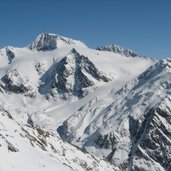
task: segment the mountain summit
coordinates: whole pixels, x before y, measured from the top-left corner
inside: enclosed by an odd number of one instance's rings
[[[71,45],[81,47],[86,47],[86,46],[83,42],[62,36],[56,34],[46,33],[41,33],[41,34],[37,36],[37,37],[34,42],[30,44],[29,47],[31,49],[37,49],[39,51],[53,50],[53,49],[65,47],[68,45]]]
[[[112,77],[111,79],[110,76],[106,76],[103,72],[99,71],[94,64],[90,61],[88,57],[81,55],[73,48],[66,56],[59,61],[55,62],[50,69],[45,73],[41,79],[44,83],[40,88],[40,92],[45,92],[48,90],[53,90],[53,93],[51,92],[52,95],[54,92],[58,93],[60,97],[67,99],[68,96],[76,96],[80,98],[85,96],[91,91],[89,90],[105,83],[112,81]]]
[[[97,47],[97,50],[104,51],[114,52],[124,56],[131,57],[132,57],[141,56],[139,55],[134,51],[129,49],[126,49],[118,45],[112,44],[110,45],[108,45]]]

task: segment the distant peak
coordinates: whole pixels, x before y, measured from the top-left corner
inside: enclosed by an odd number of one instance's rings
[[[41,34],[37,36],[35,40],[29,45],[29,49],[35,49],[39,51],[43,51],[52,50],[58,48],[62,48],[69,45],[74,46],[82,47],[86,47],[86,45],[82,42],[78,40],[76,40],[62,36],[57,34],[47,33],[41,33]]]
[[[139,55],[134,51],[129,49],[124,48],[121,46],[113,44],[109,45],[108,45],[97,47],[97,50],[104,51],[114,52],[124,56],[131,57],[132,57],[141,56]]]
[[[162,76],[169,73],[170,75],[171,71],[171,59],[167,58],[169,59],[163,59],[158,61],[153,65],[146,70],[141,74],[138,77],[138,79],[142,81],[143,84],[145,79],[147,82],[147,80],[157,78],[155,81],[158,79],[164,77]]]
[[[57,36],[57,34],[49,33],[44,32],[40,33],[37,37],[38,39],[38,37],[47,36]]]
[[[160,67],[161,70],[167,70],[167,69],[171,70],[171,58],[166,58],[168,59],[162,59],[158,61],[148,69],[153,68],[158,68],[158,71]]]
[[[70,52],[70,53],[75,54],[79,54],[79,53],[74,47]]]
[[[167,69],[169,69],[171,72],[171,58],[166,58],[168,59],[163,59],[156,63],[156,66],[162,68],[166,70]]]

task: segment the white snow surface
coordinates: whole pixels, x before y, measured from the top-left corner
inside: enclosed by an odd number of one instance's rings
[[[81,151],[81,149],[75,147],[67,143],[62,141],[58,136],[51,132],[47,132],[44,130],[39,128],[35,129],[32,128],[28,125],[21,125],[5,110],[1,107],[0,114],[0,158],[0,169],[3,171],[9,171],[13,170],[18,171],[22,170],[31,171],[29,170],[38,171],[60,170],[65,171],[83,171],[89,169],[96,171],[106,171],[115,170],[116,168],[102,160],[93,157],[89,154],[85,152]]]

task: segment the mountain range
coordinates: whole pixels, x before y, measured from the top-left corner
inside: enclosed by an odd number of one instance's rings
[[[95,49],[88,48],[82,41],[76,40],[59,35],[48,33],[41,33],[34,41],[24,48],[19,48],[10,46],[0,49],[0,142],[0,170],[6,171],[14,170],[19,171],[24,169],[27,170],[70,170],[79,171],[83,170],[104,171],[170,171],[171,151],[171,99],[170,95],[171,79],[170,75],[171,71],[171,59],[156,60],[147,57],[143,57],[132,50],[116,45],[109,45],[101,46]]]

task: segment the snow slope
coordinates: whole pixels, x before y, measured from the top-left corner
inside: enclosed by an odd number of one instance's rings
[[[3,171],[9,171],[13,170],[18,171],[23,170],[23,169],[28,171],[32,170],[39,171],[43,170],[50,171],[48,170],[77,171],[91,170],[98,171],[103,171],[116,170],[110,164],[98,159],[93,157],[89,154],[80,149],[62,141],[58,136],[51,132],[47,132],[47,131],[40,128],[32,128],[29,124],[22,125],[15,120],[12,115],[5,110],[6,109],[1,108],[0,111],[0,169]]]
[[[62,138],[72,143],[84,148],[91,153],[102,158],[105,158],[113,163],[122,170],[161,170],[161,171],[170,169],[170,146],[171,138],[170,134],[171,100],[170,96],[171,92],[170,87],[171,83],[171,79],[170,75],[171,71],[171,59],[166,59],[158,62],[132,81],[126,84],[123,88],[116,92],[111,92],[112,97],[102,98],[97,97],[92,99],[83,106],[67,120],[63,124],[58,130]]]

